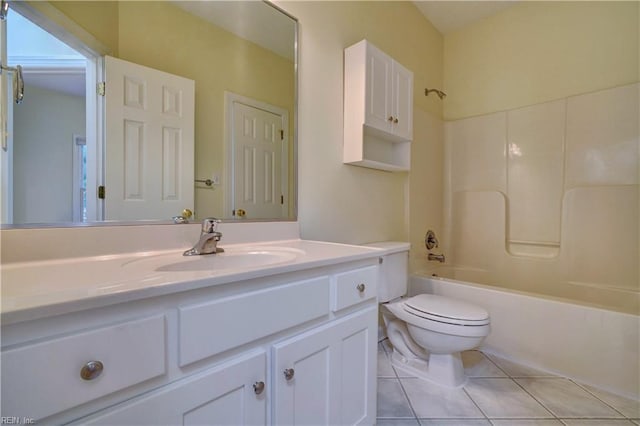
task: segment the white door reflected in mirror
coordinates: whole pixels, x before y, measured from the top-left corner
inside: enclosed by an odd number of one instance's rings
[[[106,87],[105,92],[106,163],[105,172],[105,220],[167,219],[186,208],[194,209],[194,138],[195,82],[189,79],[107,56],[105,60]]]
[[[289,198],[288,179],[288,114],[287,110],[252,99],[227,92],[225,95],[228,120],[227,124],[232,130],[227,150],[232,156],[229,161],[231,165],[228,193],[232,198],[228,200],[232,216],[241,219],[288,218],[288,202]]]

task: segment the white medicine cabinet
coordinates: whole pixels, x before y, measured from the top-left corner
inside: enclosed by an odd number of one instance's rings
[[[345,49],[344,60],[344,163],[389,171],[408,171],[410,167],[410,143],[413,137],[413,73],[366,40],[363,40]]]

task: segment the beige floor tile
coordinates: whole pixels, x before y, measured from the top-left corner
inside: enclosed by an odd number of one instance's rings
[[[376,426],[419,426],[418,419],[377,419]]]
[[[607,392],[590,386],[582,385],[585,388],[591,393],[620,412],[627,417],[634,419],[640,418],[640,401],[630,399]]]
[[[562,419],[566,426],[634,426],[634,423],[629,420],[623,419]]]
[[[378,377],[383,378],[397,378],[394,370],[392,367],[390,359],[383,347],[382,343],[378,343],[377,360],[377,365]]]
[[[524,389],[532,395],[554,414],[560,418],[584,417],[613,418],[622,417],[621,415],[577,385],[569,380],[561,378],[519,378],[515,381],[520,384]]]
[[[491,423],[495,426],[563,426],[563,424],[560,420],[550,419],[507,419],[497,420],[493,419]]]
[[[491,424],[488,420],[484,419],[420,419],[420,426],[491,426]]]
[[[468,377],[506,377],[508,376],[487,357],[482,352],[473,350],[474,351],[466,351],[461,354],[463,364],[465,373]]]
[[[410,378],[412,379],[400,379],[403,386],[418,418],[422,419],[431,418],[484,418],[483,414],[475,405],[462,389],[448,389],[420,379]]]
[[[377,406],[377,417],[380,418],[416,418],[415,417],[398,379],[378,379]]]
[[[511,379],[495,378],[471,378],[465,388],[466,391],[472,399],[489,419],[500,418],[553,418],[552,414],[528,394]]]

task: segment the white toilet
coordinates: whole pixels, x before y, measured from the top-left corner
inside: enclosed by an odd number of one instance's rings
[[[378,295],[387,335],[393,347],[392,364],[397,368],[415,376],[448,387],[459,387],[465,385],[467,378],[464,373],[460,352],[479,346],[490,331],[490,320],[488,312],[482,308],[469,303],[446,297],[429,294],[406,297],[408,285],[408,243],[384,242],[369,245],[384,249],[378,282]]]

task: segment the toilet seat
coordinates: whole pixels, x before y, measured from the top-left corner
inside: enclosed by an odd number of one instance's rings
[[[408,299],[403,302],[403,308],[408,314],[416,316],[420,318],[452,325],[463,326],[481,326],[489,324],[490,320],[488,312],[482,308],[462,301],[456,300],[441,296],[426,294],[421,294]]]
[[[438,333],[463,337],[486,337],[490,331],[490,319],[488,313],[482,309],[473,305],[440,296],[425,294],[383,305],[391,312],[400,319],[406,322],[409,327],[413,326]],[[435,298],[433,304],[442,299],[449,308],[433,309],[437,314],[424,312],[431,307],[431,303],[424,298]],[[465,304],[464,308],[473,308],[469,309],[453,310],[454,307],[458,308]],[[454,317],[482,318],[484,319],[467,319]],[[420,309],[415,309],[417,305]]]

